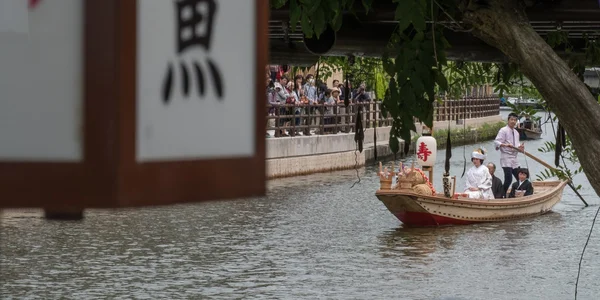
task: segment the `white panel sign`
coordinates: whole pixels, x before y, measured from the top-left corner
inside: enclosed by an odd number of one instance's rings
[[[28,11],[28,2],[21,0],[0,0],[0,33],[28,33],[29,28]]]
[[[136,152],[138,161],[158,161],[239,157],[253,156],[255,151],[255,79],[260,74],[255,74],[256,40],[255,27],[255,0],[144,0],[138,1],[137,88],[137,143]]]
[[[11,17],[0,21],[0,161],[80,161],[83,155],[81,131],[82,127],[83,71],[83,1],[78,0],[42,1],[37,5],[28,9],[26,0],[0,0],[0,18]]]

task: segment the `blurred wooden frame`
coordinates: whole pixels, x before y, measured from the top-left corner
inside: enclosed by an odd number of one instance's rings
[[[259,76],[255,76],[255,156],[246,158],[145,163],[136,163],[136,104],[137,0],[86,0],[84,6],[85,29],[84,46],[84,73],[83,146],[84,158],[82,163],[0,162],[0,208],[31,208],[36,207],[54,210],[67,210],[89,208],[108,208],[159,205],[265,195],[265,119],[264,80]],[[254,0],[256,4],[256,74],[263,74],[268,56],[268,36],[269,2],[265,0]]]

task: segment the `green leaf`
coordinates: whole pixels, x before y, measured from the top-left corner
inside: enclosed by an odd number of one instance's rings
[[[415,9],[415,0],[402,0],[398,2],[396,12],[396,19],[397,21],[403,18],[410,17],[412,14],[413,9]]]
[[[399,146],[400,146],[398,138],[391,132],[395,130],[392,129],[394,128],[390,129],[390,133],[389,144],[391,151],[395,154],[399,152]]]
[[[434,64],[429,64],[420,60],[419,61],[420,63],[415,64],[415,70],[419,76],[419,77],[423,78],[432,76],[429,74],[430,66],[436,65]]]
[[[324,10],[320,9],[314,13],[312,20],[311,18],[311,20],[314,27],[314,31],[317,37],[317,38],[324,32],[326,25]]]
[[[395,64],[389,57],[389,53],[386,51],[385,51],[382,56],[382,64],[385,71],[388,75],[389,76],[393,77],[395,73]]]
[[[386,107],[391,114],[394,118],[398,116],[399,114],[398,103],[400,103],[400,96],[398,92],[398,87],[396,82],[394,78],[392,77],[389,82],[388,89],[390,93],[390,95],[389,102],[386,103]]]
[[[332,29],[336,32],[340,30],[342,26],[343,22],[343,14],[341,13],[336,13],[334,16],[332,23]]]
[[[367,14],[369,13],[369,10],[372,6],[372,1],[374,0],[362,0],[363,7],[364,7]]]
[[[426,23],[424,15],[423,16],[423,11],[419,9],[413,9],[412,23],[414,27],[418,32],[423,32],[426,28]]]
[[[430,53],[433,57],[434,49],[433,44],[433,40],[432,40],[428,38],[421,43],[421,50],[425,53]]]
[[[354,1],[356,0],[342,0],[342,4],[344,8],[345,7],[349,8],[354,6]]]
[[[406,108],[410,108],[414,107],[415,101],[416,101],[412,86],[410,84],[406,84],[401,88],[400,93],[401,100],[404,104],[405,109]]]
[[[287,0],[271,0],[270,3],[272,8],[278,9],[283,7],[285,5],[286,1]]]
[[[302,12],[302,7],[297,4],[297,0],[290,0],[290,5],[289,3],[290,9],[290,25],[292,32],[295,32],[296,27],[299,20]]]
[[[303,13],[301,17],[301,26],[304,34],[307,38],[311,38],[313,34],[313,30],[307,13]]]
[[[419,95],[425,93],[425,87],[423,83],[423,80],[418,76],[414,76],[417,74],[413,73],[411,77],[411,84],[413,88],[414,92],[414,94]]]
[[[321,0],[300,0],[304,5],[305,7],[309,8],[308,13],[311,17],[316,11],[321,10],[322,10],[321,4]]]
[[[399,22],[398,25],[398,32],[402,32],[413,22],[412,18],[412,14],[411,12],[413,9],[414,0],[403,0],[398,3],[396,9],[395,16],[395,20]]]
[[[325,1],[325,7],[327,8],[335,14],[338,14],[340,11],[340,5],[339,1],[334,1],[329,0]]]
[[[423,45],[423,41],[425,36],[423,31],[418,31],[413,38],[413,42],[418,42],[415,44],[418,44]],[[431,53],[433,53],[432,51]]]

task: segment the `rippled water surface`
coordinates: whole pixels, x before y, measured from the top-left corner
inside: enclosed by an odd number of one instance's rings
[[[44,220],[34,213],[6,213],[0,221],[0,299],[159,299],[204,298],[227,299],[245,298],[278,299],[572,299],[580,254],[599,200],[582,175],[575,182],[584,185],[582,193],[593,206],[584,209],[571,190],[565,190],[563,199],[550,214],[517,222],[435,228],[404,228],[373,195],[379,184],[374,165],[359,171],[362,181],[350,190],[356,174],[353,170],[271,181],[267,197],[251,199],[118,211],[89,211],[83,222],[53,222]],[[583,262],[578,299],[600,299],[600,233],[599,229],[593,233]],[[463,169],[463,146],[453,150],[452,174],[459,177]],[[534,162],[521,159],[535,173],[543,169]],[[533,150],[544,141],[527,142],[528,149]],[[498,162],[497,153],[491,152],[488,160]],[[492,142],[483,142],[483,146],[491,150]],[[553,155],[539,155],[549,162]],[[436,188],[442,188],[437,175]],[[467,146],[467,154],[475,145]],[[443,166],[439,158],[438,171]]]

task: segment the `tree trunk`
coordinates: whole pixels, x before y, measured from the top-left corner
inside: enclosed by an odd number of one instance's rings
[[[554,51],[533,29],[528,22],[522,2],[517,0],[489,0],[486,7],[462,7],[465,22],[473,26],[473,34],[487,43],[499,49],[514,62],[520,65],[521,71],[528,77],[538,90],[564,126],[572,141],[573,146],[579,159],[584,171],[596,193],[600,196],[600,106],[584,84],[569,67],[567,63],[557,55]]]

